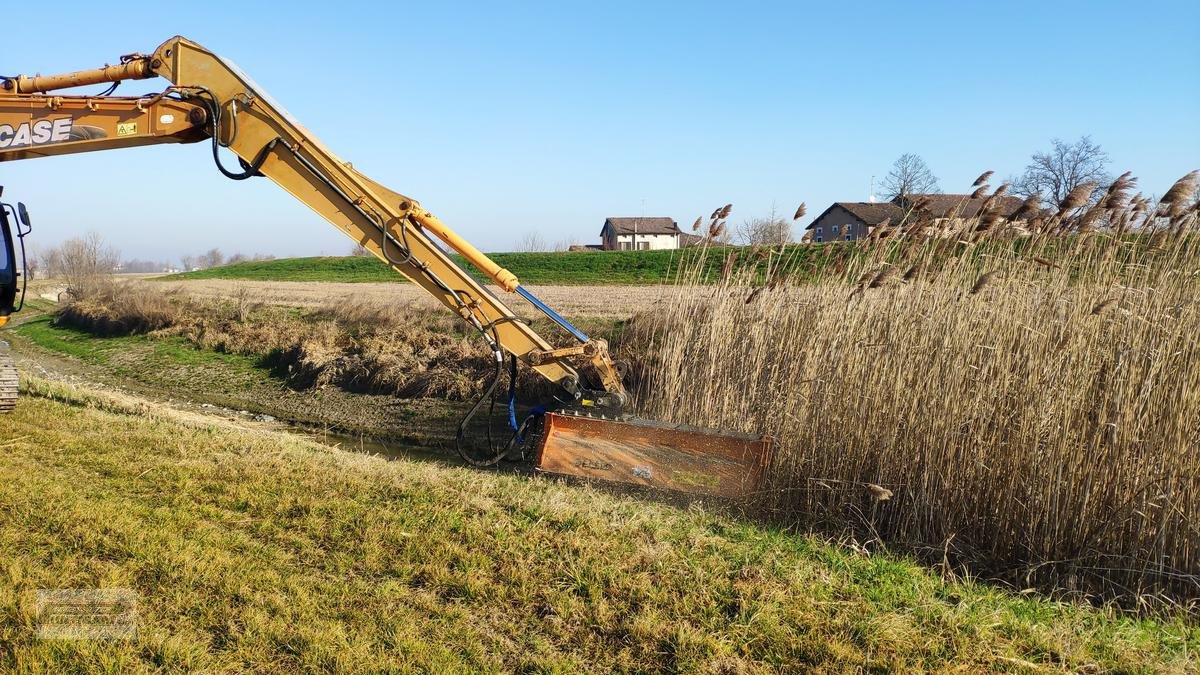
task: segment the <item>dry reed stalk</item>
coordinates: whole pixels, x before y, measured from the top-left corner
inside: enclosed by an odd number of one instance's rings
[[[1097,303],[1092,309],[1090,313],[1091,315],[1096,316],[1100,315],[1117,304],[1118,300],[1115,298],[1109,298]]]
[[[1034,193],[1026,198],[1018,209],[1011,215],[1011,220],[1016,221],[1029,220],[1041,212],[1041,198],[1040,194]]]
[[[748,270],[737,271],[721,281],[722,292],[671,303],[664,311],[635,318],[620,348],[650,355],[636,390],[643,414],[666,420],[773,435],[779,451],[758,504],[763,513],[795,526],[837,531],[862,530],[863,536],[931,555],[929,559],[1028,585],[1056,585],[1112,597],[1158,592],[1186,601],[1200,596],[1200,367],[1200,345],[1193,327],[1200,324],[1200,276],[1189,274],[1200,257],[1200,237],[1134,229],[1130,237],[1033,235],[1017,247],[998,237],[968,249],[950,239],[899,238],[827,248],[821,265],[800,284],[793,278],[782,280],[770,302],[745,303],[759,282]],[[901,270],[912,284],[889,284],[887,293],[863,293],[888,269]],[[1108,210],[1096,228],[1134,218],[1143,199],[1135,196],[1124,209]],[[872,485],[893,493],[888,500],[875,499]],[[810,489],[817,476],[826,488]]]
[[[868,288],[879,288],[890,282],[893,278],[897,271],[896,267],[889,266],[884,268],[874,276],[868,284]]]
[[[1068,213],[1083,206],[1091,196],[1096,187],[1094,183],[1088,182],[1076,187],[1069,192],[1059,205],[1059,217],[1063,217]]]
[[[1166,213],[1172,216],[1179,215],[1187,206],[1187,202],[1195,194],[1197,185],[1200,181],[1200,170],[1194,170],[1177,180],[1159,201],[1170,206]]]
[[[968,293],[971,295],[976,295],[983,291],[996,278],[997,272],[995,271],[989,271],[979,276]]]
[[[727,255],[723,265],[720,279],[722,283],[727,283],[731,277],[736,259],[736,253],[731,251]]]

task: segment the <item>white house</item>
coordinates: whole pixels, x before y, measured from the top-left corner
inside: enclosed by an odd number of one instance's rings
[[[670,217],[611,217],[606,219],[600,234],[601,238],[601,249],[606,250],[651,250],[674,249],[691,245],[700,238],[681,232],[676,222]]]

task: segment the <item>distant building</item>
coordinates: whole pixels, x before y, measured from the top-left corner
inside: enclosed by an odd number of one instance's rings
[[[871,229],[886,221],[898,222],[905,212],[894,203],[848,202],[836,202],[819,215],[806,229],[811,232],[811,242],[818,243],[836,241],[849,241],[867,236]]]
[[[906,218],[921,217],[932,220],[935,227],[948,230],[963,219],[977,217],[986,198],[971,199],[969,195],[939,194],[916,194],[900,196],[888,202],[836,202],[819,215],[806,229],[810,233],[806,238],[815,243],[834,241],[849,241],[868,236],[872,229],[886,222],[896,226]],[[1010,217],[1022,204],[1020,197],[1004,196],[994,200],[995,212],[1004,217]],[[912,213],[913,207],[919,207],[919,213]]]
[[[600,234],[602,250],[653,250],[674,249],[693,244],[699,238],[682,232],[675,221],[668,217],[611,217],[606,219]]]

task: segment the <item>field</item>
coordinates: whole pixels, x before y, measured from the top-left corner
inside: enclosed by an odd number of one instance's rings
[[[25,405],[0,421],[1,548],[8,552],[0,576],[0,671],[20,672],[240,671],[249,668],[266,672],[424,670],[765,672],[817,668],[830,671],[967,669],[1005,672],[1194,670],[1200,635],[1181,620],[1141,618],[940,577],[912,561],[753,524],[702,506],[677,507],[556,482],[461,469],[434,463],[366,457],[260,427],[176,410],[125,395],[105,394],[27,379]],[[40,642],[32,638],[32,589],[63,586],[133,588],[138,596],[138,640]]]
[[[675,250],[567,252],[491,253],[489,257],[515,274],[526,285],[598,286],[615,285],[628,286],[670,284],[676,281],[682,269],[708,283],[720,280],[726,260],[731,257],[741,269],[755,268],[765,272],[763,261],[755,259],[755,251],[747,247],[709,246],[705,250],[694,248]],[[216,279],[279,282],[397,283],[406,281],[374,257],[312,257],[245,262],[156,278],[165,281]],[[814,245],[794,244],[785,247],[787,264],[798,275],[809,276],[845,251],[836,244]],[[454,253],[452,259],[482,282],[486,278]]]
[[[745,274],[752,269],[760,282],[769,268],[777,268],[781,264],[788,275],[798,280],[818,281],[831,265],[844,264],[848,255],[861,263],[871,258],[861,249],[836,243],[792,244],[779,248],[773,261],[768,263],[754,247],[713,246],[675,250],[635,251],[489,253],[489,257],[515,274],[527,286],[569,287],[574,286],[638,286],[675,285],[685,271],[691,282],[711,284],[721,281],[729,265]],[[294,258],[245,262],[153,278],[157,282],[215,280],[233,281],[378,284],[406,283],[405,279],[376,258],[347,256]],[[982,241],[969,255],[985,259],[990,255],[1007,255],[1025,248],[1026,241]],[[483,283],[488,279],[454,253],[451,258]],[[1055,261],[1062,253],[1054,245],[1043,250],[1043,255]],[[1125,234],[1125,239],[1135,244],[1146,239],[1135,234]]]
[[[403,283],[362,282],[358,283],[248,280],[215,278],[188,280],[171,280],[164,278],[148,283],[152,287],[217,301],[244,297],[258,303],[287,307],[319,308],[341,303],[387,303],[399,308],[420,310],[443,309],[441,305],[416,285]],[[619,285],[605,284],[580,286],[562,285],[531,285],[526,287],[546,303],[569,316],[590,317],[628,318],[636,313],[652,309],[666,297],[662,285]],[[489,290],[505,299],[515,311],[530,317],[537,316],[536,310],[522,299],[492,286]]]
[[[527,477],[528,464],[507,466],[504,475],[474,474],[445,465],[456,419],[491,380],[495,362],[477,337],[406,284],[184,278],[101,286],[47,316],[27,319],[11,333],[27,367],[72,371],[85,381],[125,386],[161,416],[215,412],[240,426],[263,414],[283,423],[424,448],[439,470],[468,481],[511,519],[516,503],[481,485],[495,479],[515,493],[557,489],[604,511],[612,498],[642,512],[717,520],[767,536],[756,543],[781,555],[781,541],[804,541],[803,551],[903,567],[945,590],[926,596],[834,583],[769,591],[768,626],[740,614],[715,622],[706,599],[775,577],[726,567],[713,577],[691,555],[711,549],[689,537],[672,540],[670,570],[695,576],[692,591],[661,598],[684,650],[623,621],[651,606],[619,581],[633,571],[567,571],[606,580],[572,605],[593,623],[574,619],[571,630],[540,644],[507,641],[534,660],[515,660],[504,646],[468,653],[424,653],[421,658],[507,668],[616,669],[750,670],[796,664],[914,669],[969,664],[982,668],[1190,670],[1200,578],[1195,516],[1200,510],[1200,371],[1188,366],[1200,358],[1194,327],[1200,323],[1200,238],[1191,232],[1200,210],[1128,199],[1120,181],[1093,205],[1061,206],[1038,231],[1021,233],[986,216],[963,220],[951,236],[917,236],[935,224],[917,218],[864,241],[819,247],[701,247],[672,272],[672,284],[539,287],[540,292],[591,334],[611,342],[640,415],[662,420],[771,435],[778,451],[763,491],[727,511],[695,503],[685,509]],[[967,592],[1057,609],[1067,618],[1038,613],[1029,626],[1071,632],[1072,647],[1015,646],[1002,609],[943,621],[943,591],[958,604]],[[539,627],[552,614],[506,589],[506,557],[487,546],[470,568],[491,574],[467,595],[438,595],[442,603],[501,599],[516,605],[479,609]],[[516,384],[522,400],[534,402],[549,392],[528,371]],[[623,527],[595,522],[588,534],[623,541]],[[1118,625],[1150,630],[1127,652]],[[552,542],[558,556],[581,554],[590,544]],[[609,653],[589,642],[596,632],[623,646]],[[352,658],[374,659],[370,630]],[[697,652],[685,633],[694,629],[712,639]],[[550,563],[552,555],[520,549],[526,560]],[[797,618],[804,607],[820,607],[821,620]],[[469,612],[463,620],[491,631],[492,624]],[[1088,647],[1097,639],[1115,645],[1102,655]],[[746,560],[738,550],[721,548],[723,560]],[[601,547],[626,565],[631,552]],[[453,549],[454,543],[423,533],[419,537]],[[843,602],[863,623],[845,623]],[[898,635],[886,648],[872,642],[882,635]],[[561,591],[561,578],[538,578]],[[353,502],[383,505],[356,493]],[[979,644],[961,645],[963,631]]]
[[[667,250],[644,252],[499,253],[489,255],[499,264],[509,269],[526,284],[658,284],[670,280],[672,270],[680,266],[681,252]],[[405,280],[374,257],[314,257],[248,262],[163,277],[169,280],[198,279],[228,279],[274,281],[337,282],[374,282],[393,283]],[[475,270],[455,254],[455,261],[482,279]]]

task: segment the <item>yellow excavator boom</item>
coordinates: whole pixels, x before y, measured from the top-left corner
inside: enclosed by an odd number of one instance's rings
[[[604,419],[619,416],[628,399],[605,342],[586,335],[522,287],[515,274],[497,264],[411,197],[395,192],[364,176],[322,144],[231,62],[178,35],[148,54],[124,55],[118,65],[57,75],[19,76],[0,80],[0,162],[155,144],[210,142],[218,170],[236,181],[264,175],[394,269],[417,284],[480,331],[501,362],[509,355],[563,388],[571,404]],[[436,237],[504,291],[522,296],[571,336],[574,346],[556,348],[434,243]],[[739,437],[727,436],[729,447],[722,447],[723,473],[737,479],[713,494],[745,492],[745,476],[759,476],[769,447],[752,449]],[[159,93],[141,97],[64,95],[59,91],[75,87],[163,77],[170,84]],[[596,476],[600,466],[610,466],[612,474],[599,477],[657,485],[666,484],[636,467],[637,457],[586,462],[588,471],[572,471],[564,461],[555,465],[558,473]],[[555,448],[545,448],[546,437],[567,438],[571,425],[559,424],[557,434],[544,434],[541,455],[554,455]],[[686,434],[654,433],[651,437],[686,444]],[[671,454],[655,453],[655,472],[669,466]],[[222,161],[222,147],[237,157],[238,166],[231,168]],[[728,461],[743,461],[757,469],[741,472]],[[702,439],[709,448],[723,437],[709,433]],[[623,431],[612,425],[614,436]]]

